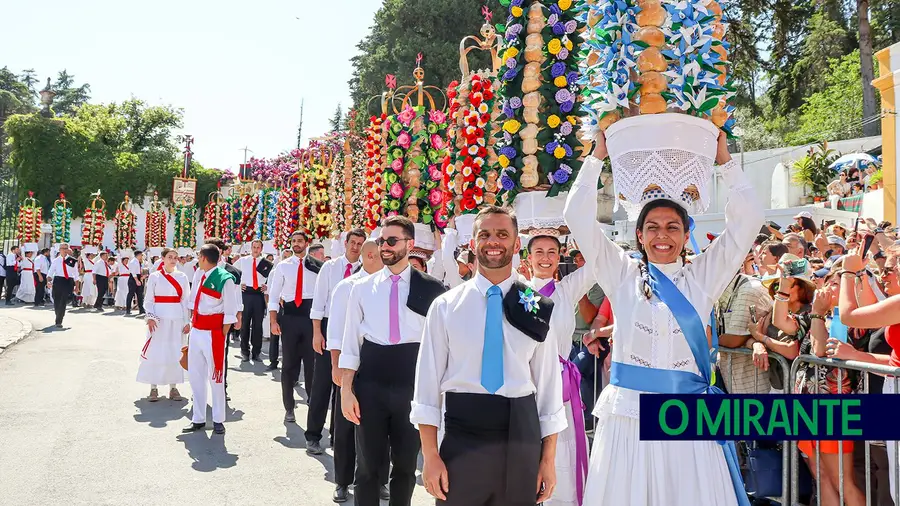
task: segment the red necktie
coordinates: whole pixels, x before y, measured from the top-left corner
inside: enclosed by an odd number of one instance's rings
[[[194,302],[193,311],[195,315],[199,314],[198,310],[203,283],[204,283],[207,276],[205,273],[202,277],[200,285],[198,287],[197,295]]]
[[[350,276],[351,274],[351,264],[348,263],[345,269],[344,276],[342,277],[346,278]]]
[[[299,307],[302,302],[303,282],[304,270],[303,261],[299,259],[298,264],[298,268],[296,284],[294,302],[295,306]]]
[[[258,285],[257,266],[257,262],[256,258],[253,258],[252,271],[253,288],[254,290],[258,290],[259,286]]]
[[[110,274],[108,265],[105,261],[104,263],[104,265],[106,272],[106,277],[108,278]]]
[[[67,268],[65,260],[65,257],[63,257],[62,260],[62,265],[64,277],[68,278],[69,277]]]

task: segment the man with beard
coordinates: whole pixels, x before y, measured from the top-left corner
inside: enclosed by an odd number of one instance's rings
[[[242,315],[243,319],[240,332],[240,341],[242,362],[247,362],[252,358],[254,362],[259,362],[262,345],[263,331],[262,319],[265,313],[266,305],[265,295],[267,279],[263,272],[268,273],[271,268],[271,263],[262,258],[263,241],[256,239],[251,242],[251,255],[242,257],[238,261],[236,267],[242,274],[240,285],[243,305]]]
[[[377,241],[385,268],[353,284],[347,306],[346,321],[339,363],[342,373],[341,399],[344,416],[357,425],[359,464],[355,493],[357,506],[379,506],[379,472],[390,442],[390,451],[393,468],[390,481],[391,505],[409,506],[414,486],[417,460],[420,444],[414,427],[408,423],[414,383],[416,362],[425,316],[433,300],[445,291],[444,285],[438,280],[409,266],[408,251],[414,247],[414,225],[407,217],[391,216],[384,220],[380,236]]]
[[[474,240],[478,271],[475,277],[436,299],[426,320],[418,362],[410,421],[419,428],[424,459],[423,480],[427,492],[448,506],[533,505],[551,497],[556,483],[555,460],[557,434],[566,427],[556,343],[547,339],[553,303],[516,279],[512,264],[513,255],[520,249],[516,219],[509,210],[492,206],[482,209],[475,219]],[[439,451],[437,437],[443,409],[447,410],[443,423],[446,432]],[[562,309],[571,318],[571,306]]]
[[[270,294],[268,306],[271,332],[281,336],[283,356],[283,368],[281,378],[285,422],[292,423],[296,421],[294,413],[294,384],[298,380],[302,361],[304,373],[304,386],[308,399],[311,395],[314,371],[313,330],[310,315],[316,282],[322,263],[306,254],[309,236],[304,232],[299,230],[292,233],[290,240],[293,256],[279,263],[271,274],[270,287]],[[311,448],[308,442],[307,452],[316,455],[323,453],[319,445]],[[283,311],[279,321],[278,315],[280,303]]]

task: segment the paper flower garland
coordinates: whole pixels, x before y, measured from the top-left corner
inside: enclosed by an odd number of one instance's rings
[[[348,170],[345,163],[352,163],[349,156],[341,149],[337,150],[333,170],[329,171],[328,196],[329,202],[333,204],[334,212],[332,217],[334,229],[340,231],[344,230],[346,219],[345,206],[348,202],[348,196],[345,192],[345,175]]]
[[[597,128],[604,130],[616,121],[632,115],[680,112],[708,119],[730,135],[734,122],[730,117],[734,107],[727,104],[735,90],[728,77],[726,30],[720,5],[714,0],[682,1],[664,0],[603,0],[589,7],[588,21],[593,26],[588,30],[585,45],[588,55],[584,68],[588,85],[585,95],[587,108],[592,117],[587,124],[587,135],[594,135]]]
[[[128,193],[126,191],[124,200],[119,206],[115,214],[115,239],[114,243],[117,250],[128,249],[134,249],[136,246],[136,225],[137,219],[135,214],[132,209],[132,204]]]
[[[297,202],[296,194],[297,190],[296,183],[283,189],[279,193],[276,208],[276,214],[274,236],[275,245],[280,251],[289,247],[289,235],[297,228],[297,224],[294,218],[296,215],[294,211],[294,207]]]
[[[41,236],[42,214],[42,209],[33,197],[33,192],[28,192],[29,197],[25,199],[19,210],[17,222],[17,237],[21,243],[35,243],[39,242]]]
[[[449,147],[446,139],[449,120],[444,112],[437,110],[429,110],[424,118],[425,130],[419,134],[419,139],[423,156],[414,160],[419,167],[421,181],[419,185],[410,184],[411,189],[416,188],[417,205],[420,211],[420,222],[426,224],[435,224],[440,230],[444,228],[449,220],[449,216],[445,204],[446,198],[445,193],[441,186],[443,179],[443,174],[441,165],[448,155]],[[414,172],[410,171],[412,176]]]
[[[354,138],[352,156],[353,160],[352,175],[352,192],[350,202],[352,206],[352,210],[350,228],[364,228],[367,222],[367,198],[368,194],[367,179],[368,163],[365,149],[364,149],[362,140],[358,138]]]
[[[512,0],[510,5],[506,26],[498,26],[499,32],[503,34],[504,40],[501,51],[500,87],[498,92],[503,98],[501,105],[501,127],[495,147],[504,159],[500,181],[503,192],[511,192],[509,199],[521,188],[531,188],[538,184],[536,154],[538,150],[536,137],[537,131],[537,109],[540,98],[536,92],[540,84],[537,78],[542,57],[541,48],[543,43],[539,33],[544,24],[538,19],[531,23],[525,18],[524,0]],[[527,106],[529,122],[524,132],[520,132],[525,125],[525,93],[529,93]],[[529,67],[529,77],[526,82],[523,76],[527,61],[536,65]]]
[[[145,247],[150,248],[166,247],[166,228],[168,218],[162,204],[158,199],[158,194],[155,192],[146,215]]]
[[[406,167],[412,163],[411,152],[414,143],[413,124],[419,115],[416,109],[408,107],[399,113],[388,118],[386,124],[388,135],[388,145],[386,163],[383,175],[385,190],[383,205],[386,217],[400,214],[404,203],[409,196],[407,193],[408,187],[403,180],[404,171]],[[415,218],[410,217],[414,222],[418,220],[418,210],[414,209]]]
[[[72,218],[72,210],[68,203],[65,199],[65,195],[61,193],[59,200],[56,201],[52,209],[53,243],[58,244],[63,242],[67,243],[70,242],[70,234]]]
[[[264,223],[264,233],[259,237],[265,240],[272,240],[275,238],[276,230],[276,222],[278,207],[278,203],[281,191],[276,189],[265,189],[264,204],[264,210],[265,214]]]
[[[174,212],[174,229],[173,246],[176,248],[188,248],[192,249],[196,247],[196,232],[197,228],[196,217],[196,207],[180,205],[175,207]]]
[[[451,114],[455,115],[457,125],[456,142],[456,150],[453,155],[452,163],[446,162],[444,169],[446,176],[445,184],[451,196],[449,212],[454,216],[477,213],[479,207],[482,203],[495,204],[498,189],[498,172],[492,168],[488,162],[491,119],[495,101],[495,94],[492,81],[488,75],[473,74],[468,83],[463,83],[448,91],[451,101]],[[508,168],[511,162],[510,157],[515,158],[512,147],[505,147],[496,161],[501,168]]]
[[[228,236],[227,226],[228,222],[227,210],[227,206],[219,193],[214,193],[207,203],[204,209],[204,238],[212,238],[214,237],[223,238]]]
[[[329,188],[332,171],[326,166],[319,164],[314,164],[309,172],[310,198],[310,207],[312,211],[312,225],[307,226],[313,230],[314,237],[320,240],[326,239],[331,237],[334,229],[335,223],[330,203]]]
[[[89,207],[85,209],[83,217],[82,240],[82,246],[102,246],[105,224],[105,202],[99,195],[99,190],[96,194]]]
[[[369,127],[366,130],[366,166],[365,183],[367,188],[365,201],[366,205],[365,229],[373,230],[379,226],[382,216],[382,202],[384,195],[384,185],[383,174],[385,155],[385,145],[384,126],[387,116],[383,114],[379,116],[371,116]]]
[[[257,193],[247,193],[240,198],[238,210],[239,208],[238,227],[234,242],[236,244],[249,242],[253,240],[254,236],[259,208],[259,197]]]

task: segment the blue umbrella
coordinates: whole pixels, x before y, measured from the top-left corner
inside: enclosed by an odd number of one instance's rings
[[[867,153],[850,153],[852,154],[843,155],[830,165],[830,168],[839,171],[849,170],[851,168],[855,168],[861,170],[868,165],[876,162],[876,159]]]

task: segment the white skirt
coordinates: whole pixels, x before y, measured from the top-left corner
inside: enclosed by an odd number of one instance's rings
[[[125,276],[118,276],[117,280],[115,296],[115,307],[120,307],[124,308],[126,304],[128,291],[128,281],[129,277]]]
[[[640,424],[638,419],[601,412],[596,428],[583,506],[696,506],[701,505],[732,506],[738,504],[722,447],[715,441],[641,441],[639,437]]]
[[[571,401],[567,401],[564,405],[567,419],[567,426],[562,432],[558,434],[555,461],[557,484],[550,499],[544,502],[544,506],[578,506],[577,488],[576,449],[576,436],[574,422],[574,416]],[[584,439],[587,447],[587,435],[581,434]],[[579,409],[579,416],[583,416]],[[584,501],[587,505],[587,497]]]
[[[146,349],[140,363],[137,378],[138,383],[161,385],[184,383],[184,371],[179,363],[182,355],[183,337],[182,330],[184,326],[184,320],[180,319],[160,319],[157,324],[157,328],[150,339],[149,343],[145,343]]]
[[[26,271],[21,274],[19,282],[18,288],[15,294],[16,298],[24,302],[33,303],[35,295],[35,280],[32,271]]]
[[[97,291],[92,273],[87,273],[82,276],[82,286],[81,291],[82,301],[82,305],[87,306],[92,306],[96,301]]]

